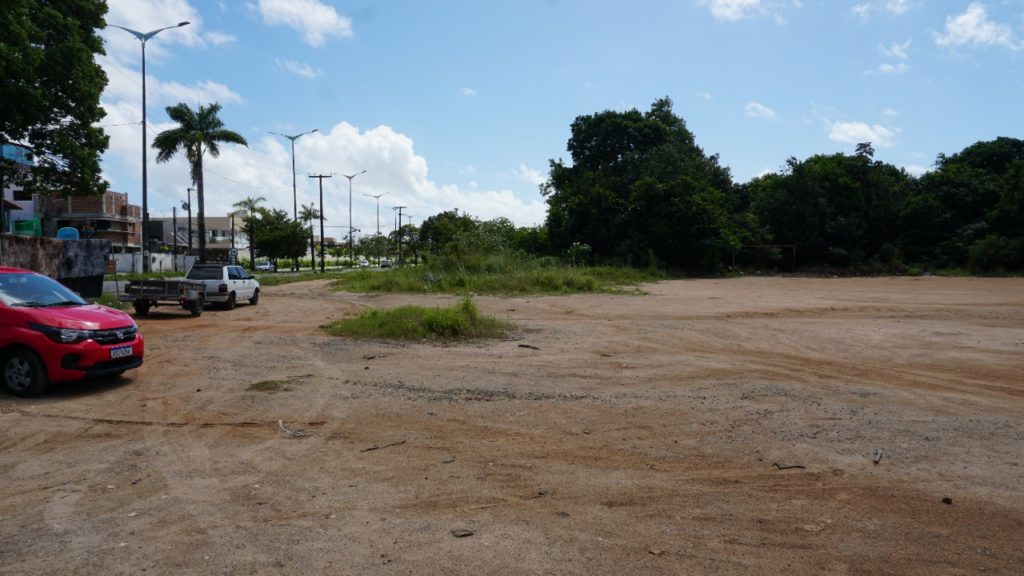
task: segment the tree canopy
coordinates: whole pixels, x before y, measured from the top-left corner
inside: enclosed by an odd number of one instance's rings
[[[53,191],[81,195],[103,193],[107,184],[101,179],[100,156],[108,146],[109,138],[97,124],[105,115],[100,103],[100,96],[107,83],[107,77],[94,58],[98,54],[105,54],[102,41],[95,30],[105,27],[106,2],[92,0],[5,0],[0,16],[0,99],[0,143],[17,144],[30,150],[34,165],[28,173],[18,170],[12,162],[0,160],[0,178],[4,182],[15,181],[40,192]]]
[[[649,111],[607,111],[575,118],[567,146],[572,163],[552,159],[548,181],[541,187],[549,205],[542,248],[567,258],[712,272],[757,253],[769,254],[762,262],[776,262],[778,248],[792,248],[794,267],[897,271],[913,268],[970,268],[977,272],[1024,269],[1024,140],[1005,137],[972,145],[953,155],[939,155],[934,170],[917,179],[902,169],[874,159],[875,149],[869,141],[858,144],[853,154],[817,154],[803,160],[791,157],[782,171],[763,175],[744,184],[733,184],[728,169],[702,151],[683,120],[673,112],[671,99],[654,101]]]
[[[547,233],[551,248],[560,251],[580,243],[588,246],[594,260],[613,261],[643,266],[660,263],[675,267],[714,268],[739,244],[741,235],[728,209],[728,192],[732,185],[729,170],[719,165],[717,156],[706,156],[685,124],[672,110],[672,100],[665,98],[655,101],[645,114],[635,109],[624,112],[608,111],[576,118],[571,127],[571,136],[567,146],[573,163],[551,160],[549,178],[542,188],[548,202]]]

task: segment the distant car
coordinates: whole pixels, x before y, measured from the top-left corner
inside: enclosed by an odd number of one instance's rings
[[[126,313],[101,305],[89,303],[55,280],[31,271],[0,266],[0,382],[9,393],[20,396],[35,396],[44,392],[51,382],[78,380],[89,377],[116,376],[143,363],[144,341],[133,319]]]
[[[364,259],[362,259],[361,261],[360,259],[359,266],[362,267],[367,267],[370,265],[369,264],[368,260]]]
[[[272,262],[268,261],[258,261],[255,266],[255,271],[272,272],[276,272],[276,266]]]
[[[390,261],[386,259],[382,259],[379,264],[380,268],[384,269],[385,268],[391,268],[392,266],[391,262]]]
[[[205,285],[205,301],[222,304],[224,308],[229,310],[234,308],[238,300],[248,299],[251,305],[255,305],[259,302],[260,286],[258,281],[247,273],[243,267],[237,265],[215,264],[195,264],[186,275],[186,280],[201,282]]]

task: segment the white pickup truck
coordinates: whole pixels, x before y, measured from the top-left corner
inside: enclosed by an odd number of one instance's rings
[[[258,281],[247,273],[242,266],[228,264],[195,264],[186,275],[186,280],[202,283],[205,287],[205,302],[218,303],[227,309],[233,309],[238,300],[248,300],[251,305],[256,305],[259,299],[260,291],[260,285]]]

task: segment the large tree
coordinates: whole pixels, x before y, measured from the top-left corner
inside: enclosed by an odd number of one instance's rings
[[[301,256],[306,248],[306,230],[301,221],[293,220],[284,210],[276,209],[270,210],[261,207],[256,209],[256,216],[253,220],[256,237],[254,242],[258,254],[273,261],[280,259],[295,259]]]
[[[4,0],[0,15],[0,143],[17,144],[31,151],[34,166],[28,173],[18,170],[12,162],[0,160],[0,184],[16,181],[42,192],[59,190],[63,193],[82,194],[99,194],[107,188],[101,179],[100,156],[107,147],[109,139],[97,124],[106,115],[98,102],[108,79],[94,58],[98,54],[105,54],[102,42],[96,31],[105,27],[106,2],[95,0]]]
[[[185,103],[181,103],[166,108],[167,115],[179,125],[159,133],[154,140],[153,147],[158,151],[157,162],[167,162],[180,152],[184,153],[189,164],[191,179],[196,184],[198,209],[197,214],[199,233],[199,262],[206,262],[206,230],[205,226],[203,156],[208,152],[214,159],[220,155],[220,143],[232,143],[248,146],[245,138],[236,132],[224,128],[223,121],[218,117],[221,107],[219,103],[214,103],[207,106],[200,105],[198,110],[194,110]]]
[[[571,126],[571,137],[567,145],[573,162],[551,161],[549,179],[542,189],[548,204],[547,230],[552,249],[563,251],[574,245],[587,245],[596,260],[646,265],[662,262],[674,267],[716,267],[721,264],[721,255],[737,248],[739,238],[728,215],[727,191],[733,186],[728,169],[719,165],[717,155],[708,156],[697,146],[683,119],[673,113],[671,99],[656,100],[645,114],[635,109],[624,112],[608,111],[577,117]],[[694,258],[695,252],[713,248],[716,255],[709,258]]]

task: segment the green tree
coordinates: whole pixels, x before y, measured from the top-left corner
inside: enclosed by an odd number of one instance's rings
[[[158,151],[157,162],[167,162],[180,152],[184,153],[189,164],[191,179],[196,184],[198,208],[197,212],[200,262],[206,262],[206,241],[203,157],[207,152],[214,158],[220,156],[220,143],[232,143],[248,146],[245,138],[236,132],[226,129],[218,114],[221,109],[219,102],[206,106],[200,105],[196,111],[183,102],[166,108],[167,115],[179,125],[159,133],[154,140],[153,147]]]
[[[577,117],[571,126],[571,137],[567,145],[573,163],[551,160],[549,178],[541,189],[548,202],[547,232],[552,251],[563,253],[575,244],[590,246],[595,261],[617,261],[637,265],[661,263],[676,267],[719,267],[720,247],[736,245],[740,235],[731,229],[736,223],[729,216],[727,191],[733,187],[728,169],[719,165],[717,155],[707,156],[697,145],[684,120],[675,114],[669,97],[654,102],[645,114],[635,109],[624,112],[606,111],[593,115]],[[691,251],[713,248],[706,257],[696,257]]]
[[[250,265],[251,269],[255,271],[255,245],[254,238],[255,228],[253,225],[253,219],[256,211],[260,204],[266,201],[266,198],[261,196],[257,197],[250,196],[233,204],[233,208],[237,210],[247,212],[243,220],[244,226],[243,230],[245,231],[249,239]]]
[[[0,160],[0,189],[7,183],[16,182],[41,192],[54,191],[76,194],[99,194],[106,190],[107,184],[101,179],[100,156],[108,146],[109,139],[97,123],[106,115],[99,103],[108,79],[94,57],[105,53],[97,30],[105,27],[106,2],[94,0],[5,0],[0,16],[0,88],[0,144],[13,143],[31,150],[34,164],[28,173],[17,169],[12,161]]]
[[[467,213],[459,214],[457,210],[440,212],[424,220],[421,226],[419,237],[426,259],[447,256],[462,264],[469,253],[475,252],[480,236],[478,222]]]
[[[309,245],[310,249],[312,270],[315,272],[316,268],[316,248],[314,240],[313,222],[319,220],[320,216],[320,212],[312,202],[308,205],[302,205],[302,209],[299,214],[299,220],[306,223],[308,231]]]
[[[270,210],[261,207],[256,209],[257,218],[253,220],[255,226],[256,238],[254,242],[258,253],[272,260],[285,259],[295,259],[301,256],[306,250],[306,229],[301,221],[291,219],[284,210],[276,209]]]
[[[891,251],[900,233],[901,214],[906,200],[914,191],[915,181],[902,170],[872,159],[873,151],[869,143],[861,143],[855,155],[838,154],[813,156],[803,161],[789,158],[784,174],[769,174],[753,180],[745,187],[752,213],[770,234],[774,243],[796,245],[800,265],[849,267],[863,264]]]

